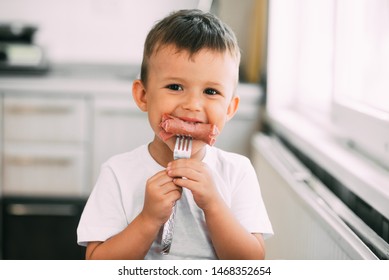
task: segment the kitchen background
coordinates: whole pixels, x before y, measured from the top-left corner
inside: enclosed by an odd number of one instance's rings
[[[94,184],[102,163],[112,155],[130,150],[152,139],[152,133],[145,114],[140,111],[132,100],[131,91],[132,81],[139,73],[145,35],[155,22],[174,10],[188,8],[210,9],[230,23],[237,33],[243,50],[242,65],[249,65],[240,72],[251,72],[251,83],[244,76],[238,89],[243,99],[240,113],[218,141],[220,147],[248,155],[250,148],[250,137],[257,130],[260,100],[263,93],[258,83],[264,42],[257,39],[256,50],[249,43],[250,36],[264,25],[250,27],[257,20],[253,11],[253,6],[261,6],[259,12],[265,13],[266,2],[246,1],[237,6],[235,1],[160,0],[135,1],[113,0],[52,1],[46,0],[22,1],[0,0],[0,95],[1,135],[0,139],[1,169],[0,191],[2,204],[1,223],[1,257],[5,259],[78,259],[84,257],[84,249],[76,245],[76,227],[85,202]],[[261,16],[263,24],[267,20]]]
[[[155,21],[175,10],[185,8],[199,8],[213,12],[230,25],[237,35],[242,51],[241,74],[238,92],[242,98],[238,114],[225,128],[216,145],[224,149],[249,156],[257,170],[263,194],[276,235],[266,242],[268,259],[385,259],[389,257],[389,187],[388,183],[389,103],[386,93],[389,86],[381,73],[389,73],[385,65],[389,65],[387,30],[379,27],[389,24],[389,15],[384,13],[373,16],[378,24],[363,15],[368,11],[385,11],[387,0],[360,1],[358,5],[346,0],[340,4],[335,0],[296,0],[292,1],[272,0],[149,0],[143,1],[127,0],[0,0],[0,259],[84,259],[84,249],[76,245],[76,229],[81,212],[103,162],[112,155],[130,150],[150,140],[152,136],[146,117],[132,101],[131,84],[139,72],[145,36]],[[352,93],[363,86],[343,65],[371,69],[370,61],[377,62],[375,75],[367,75],[377,86],[368,93],[375,95],[376,105],[381,110],[373,125],[367,123],[369,139],[361,144],[343,133],[360,134],[360,127],[351,129],[357,117],[342,114],[349,107],[333,101],[339,88],[348,89],[352,80]],[[359,55],[372,46],[364,42],[376,42],[375,57],[365,57],[364,63],[357,63],[349,50],[360,44]],[[367,29],[380,30],[373,39],[363,40]],[[331,116],[342,133],[336,132],[323,116]],[[354,20],[360,28],[350,40],[341,41],[355,27]],[[363,125],[367,121],[364,117],[358,124]]]

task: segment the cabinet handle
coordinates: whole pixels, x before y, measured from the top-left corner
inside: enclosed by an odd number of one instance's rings
[[[11,204],[6,207],[8,214],[16,216],[67,216],[67,217],[71,216],[75,216],[78,212],[77,207],[73,205],[69,204]]]
[[[19,166],[38,165],[53,165],[60,166],[62,167],[71,165],[72,161],[71,159],[67,158],[57,158],[43,157],[13,156],[7,156],[5,159],[5,164],[15,165]]]
[[[29,106],[15,105],[13,106],[8,106],[5,108],[5,112],[9,114],[17,115],[38,114],[68,114],[72,112],[73,108],[72,107],[62,106]]]

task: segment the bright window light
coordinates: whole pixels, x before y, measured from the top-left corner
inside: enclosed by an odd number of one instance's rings
[[[356,149],[377,162],[389,167],[389,0],[341,0],[293,0],[289,1],[273,0],[270,2],[268,60],[268,89],[267,106],[270,116],[281,110],[293,110],[307,116],[308,121],[326,121],[326,127],[332,126],[336,132]]]

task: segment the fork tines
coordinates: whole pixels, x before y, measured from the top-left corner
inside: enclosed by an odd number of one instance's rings
[[[177,135],[176,143],[175,146],[174,151],[174,155],[175,159],[180,158],[189,158],[191,155],[192,141],[192,137],[183,135]]]

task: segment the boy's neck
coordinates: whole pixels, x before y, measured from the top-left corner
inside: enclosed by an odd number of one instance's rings
[[[173,160],[173,154],[167,145],[159,143],[157,142],[161,142],[156,139],[155,139],[149,144],[148,149],[150,154],[153,159],[160,165],[164,167],[166,167],[169,162]]]

